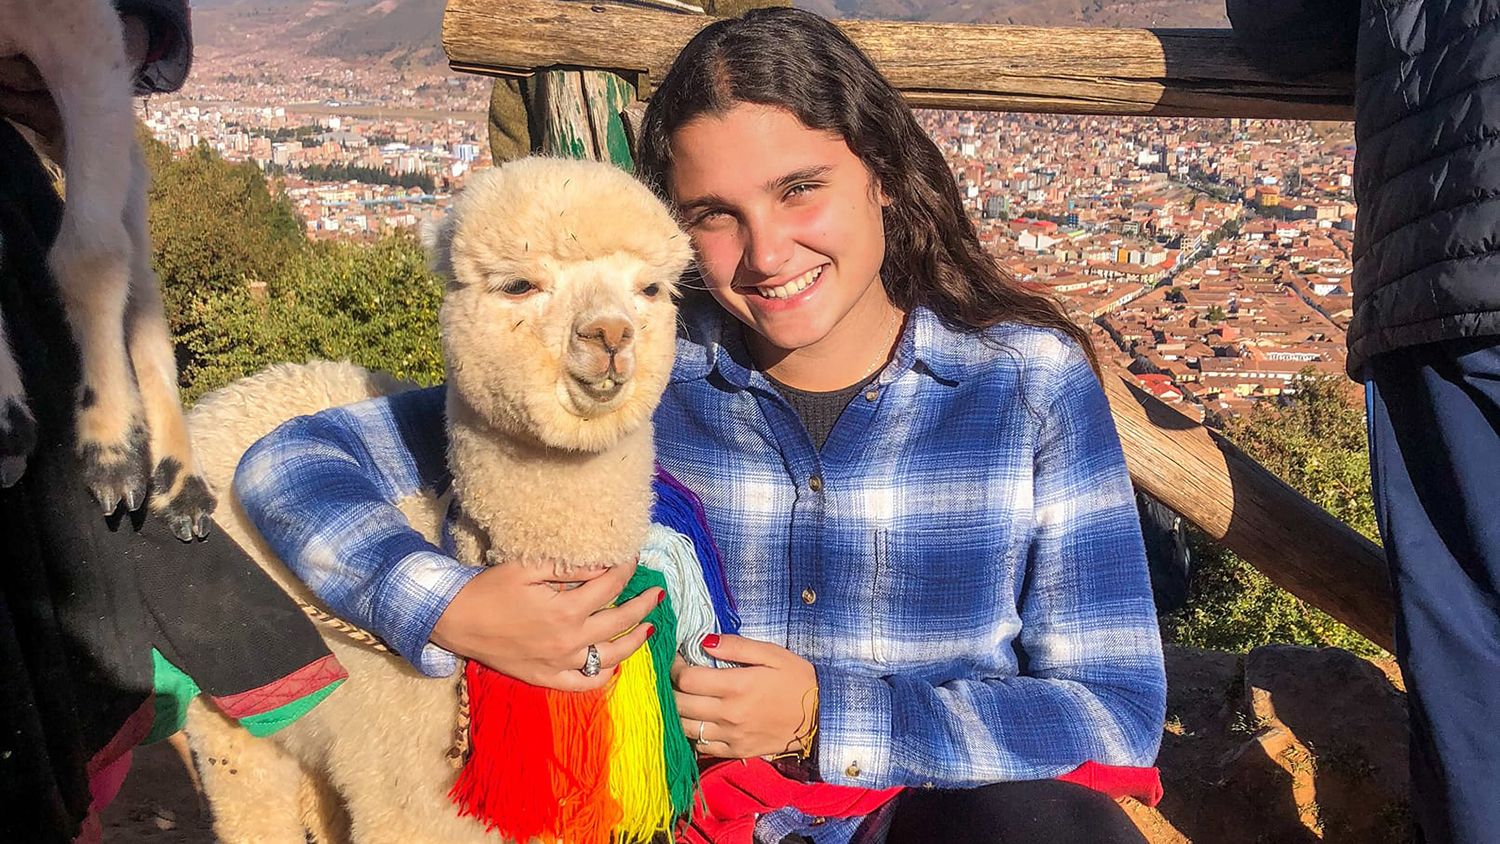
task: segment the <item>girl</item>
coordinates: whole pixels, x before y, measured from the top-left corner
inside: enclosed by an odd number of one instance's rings
[[[655,417],[659,462],[701,498],[742,613],[742,635],[705,642],[716,657],[744,665],[734,671],[680,667],[674,676],[683,729],[705,755],[740,759],[779,754],[816,738],[804,774],[828,783],[869,788],[914,787],[863,828],[901,840],[1143,841],[1113,800],[1055,778],[1087,762],[1147,768],[1158,750],[1166,694],[1161,652],[1131,487],[1086,336],[1049,300],[1021,289],[982,252],[943,157],[896,92],[838,28],[807,12],[769,8],[707,26],[684,50],[651,100],[643,126],[638,172],[676,207],[695,244],[704,291],[684,299],[675,374]],[[640,639],[611,640],[644,616],[655,594],[597,614],[630,573],[623,565],[568,593],[527,581],[521,567],[465,570],[406,528],[389,502],[441,477],[441,391],[435,388],[289,422],[247,453],[236,486],[242,502],[275,548],[337,611],[370,628],[429,673],[451,672],[454,651],[531,682],[571,689],[603,681]],[[826,822],[783,809],[761,817],[756,837],[776,842],[795,832],[822,842],[848,840],[861,819]],[[590,681],[578,673],[591,643],[607,669]]]

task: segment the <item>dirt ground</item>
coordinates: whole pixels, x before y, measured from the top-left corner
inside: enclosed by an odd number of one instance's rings
[[[167,741],[135,749],[131,771],[118,797],[103,815],[104,844],[210,844],[214,842],[209,811],[199,796],[188,764],[185,738],[180,734]]]

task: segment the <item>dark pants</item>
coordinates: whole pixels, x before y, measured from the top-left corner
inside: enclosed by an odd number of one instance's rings
[[[1407,685],[1411,719],[1411,762],[1414,814],[1427,842],[1500,842],[1500,337],[1425,345],[1382,355],[1371,361],[1367,395],[1373,490],[1396,599],[1396,653]]]
[[[886,840],[890,844],[927,844],[931,842],[1017,844],[1032,842],[1059,844],[1143,844],[1146,840],[1115,800],[1101,793],[1075,784],[1051,780],[999,784],[963,791],[928,791],[910,788],[896,799]]]

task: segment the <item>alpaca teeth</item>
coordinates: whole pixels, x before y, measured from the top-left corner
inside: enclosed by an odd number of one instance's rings
[[[598,389],[606,391],[611,390],[615,385],[614,379],[610,378],[604,378],[598,385]]]
[[[774,288],[759,288],[758,291],[763,298],[778,299],[785,299],[811,286],[821,275],[824,267],[819,267],[805,273],[785,284]]]

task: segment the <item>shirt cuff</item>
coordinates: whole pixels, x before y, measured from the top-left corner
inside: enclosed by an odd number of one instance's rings
[[[819,689],[819,723],[817,739],[819,774],[824,783],[863,788],[878,789],[899,785],[894,780],[892,757],[893,737],[893,704],[891,686],[881,678],[815,665]]]
[[[372,618],[377,633],[381,633],[389,645],[425,675],[436,677],[450,676],[456,669],[459,661],[452,653],[431,643],[430,638],[436,623],[458,592],[485,569],[464,565],[445,555],[425,550],[406,555],[384,578],[387,585],[373,607]]]

